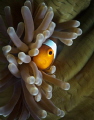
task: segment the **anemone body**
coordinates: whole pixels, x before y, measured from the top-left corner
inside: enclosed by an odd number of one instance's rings
[[[51,83],[65,90],[69,90],[70,86],[70,84],[66,82],[60,80],[56,78],[54,74],[57,68],[53,65],[49,66],[49,69],[43,70],[39,69],[35,62],[32,59],[33,57],[38,55],[39,53],[39,49],[46,40],[51,37],[51,39],[52,39],[56,41],[60,40],[60,41],[69,46],[73,44],[73,40],[79,36],[82,32],[80,28],[76,28],[81,24],[78,21],[74,20],[68,21],[57,25],[52,21],[54,16],[54,13],[52,7],[47,7],[45,3],[41,3],[36,10],[34,10],[33,3],[32,1],[26,1],[22,7],[21,8],[21,13],[23,18],[23,22],[18,23],[17,28],[16,30],[13,26],[13,23],[10,6],[6,6],[4,10],[5,11],[5,15],[8,25],[8,29],[6,26],[4,22],[3,21],[2,16],[0,16],[0,23],[1,27],[0,29],[3,35],[6,37],[7,41],[1,41],[2,51],[1,55],[2,57],[1,62],[2,60],[5,64],[7,61],[7,65],[3,71],[7,70],[6,74],[2,74],[2,76],[0,82],[0,92],[4,91],[4,90],[10,86],[14,86],[13,93],[13,94],[9,102],[4,106],[0,107],[0,115],[7,116],[9,120],[15,119],[19,119],[20,120],[24,118],[27,119],[30,115],[36,120],[41,120],[39,119],[44,118],[47,116],[47,112],[49,112],[58,116],[63,117],[64,117],[65,114],[63,110],[61,110],[53,104],[54,103],[50,100],[52,97],[52,86],[49,84]]]

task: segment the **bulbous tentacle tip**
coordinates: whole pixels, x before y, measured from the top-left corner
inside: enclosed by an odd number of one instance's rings
[[[43,2],[40,4],[43,6],[45,6],[45,3]]]
[[[52,92],[46,92],[46,97],[47,99],[51,99],[52,97]]]
[[[14,63],[10,63],[8,66],[9,71],[16,77],[19,78],[21,77],[20,74],[19,70],[15,64]]]
[[[72,39],[76,39],[78,35],[76,34],[78,33],[73,33],[72,35]]]
[[[41,118],[46,118],[47,116],[47,112],[44,110],[42,110],[38,112]]]
[[[67,44],[67,46],[71,46],[73,43],[72,39],[71,41],[70,39]]]
[[[6,56],[11,50],[13,48],[9,45],[2,47],[3,54]]]
[[[31,76],[27,78],[27,83],[30,84],[34,84],[35,82],[35,77],[33,76]]]
[[[36,87],[32,89],[31,88],[30,93],[35,96],[38,94],[38,89]]]
[[[60,117],[64,117],[65,116],[65,112],[62,110],[61,109],[61,113]]]
[[[65,86],[64,90],[69,90],[70,88],[70,84],[69,83],[65,83]]]
[[[82,29],[78,28],[78,33],[77,33],[79,37],[82,33]]]
[[[28,56],[32,56],[30,57],[35,56],[39,54],[39,50],[36,48],[29,50],[28,54],[30,55]]]
[[[5,10],[9,9],[10,11],[10,6],[5,6],[4,10]]]
[[[29,63],[31,61],[31,57],[28,55],[27,55],[23,52],[19,52],[18,57],[21,61],[25,63]]]
[[[41,101],[41,97],[42,98],[40,91],[35,97],[35,101],[37,102]]]
[[[30,9],[26,6],[22,6],[21,11],[22,13],[27,10],[28,10]]]
[[[57,116],[60,116],[61,115],[61,111],[58,107],[54,112],[55,112]]]
[[[80,22],[76,20],[75,21],[74,27],[79,27],[80,26]]]
[[[12,27],[8,27],[7,32],[8,34],[11,33],[11,35],[14,30],[14,28]]]
[[[54,8],[50,7],[49,6],[48,11],[53,11],[53,9]]]

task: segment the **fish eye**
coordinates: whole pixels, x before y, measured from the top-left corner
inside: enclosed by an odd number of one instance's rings
[[[48,49],[48,54],[49,56],[53,55],[53,50],[51,48],[49,51]]]
[[[49,51],[49,55],[52,55],[52,51]]]

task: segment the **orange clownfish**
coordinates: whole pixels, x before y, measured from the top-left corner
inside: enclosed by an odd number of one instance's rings
[[[49,39],[47,41],[43,43],[43,44],[39,49],[39,54],[38,55],[33,57],[33,61],[35,62],[39,69],[44,70],[50,67],[50,66],[53,62],[56,56],[57,47],[56,43]]]

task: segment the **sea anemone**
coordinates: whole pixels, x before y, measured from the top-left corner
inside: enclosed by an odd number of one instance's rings
[[[3,36],[7,38],[6,40],[2,40],[1,39],[0,44],[2,47],[2,51],[0,54],[0,61],[7,64],[3,70],[1,72],[2,75],[0,79],[0,92],[4,91],[6,88],[13,85],[14,86],[13,93],[13,94],[9,102],[4,106],[0,107],[0,115],[7,116],[9,120],[16,119],[14,118],[19,118],[19,120],[27,119],[30,115],[36,120],[41,120],[39,119],[44,118],[47,116],[47,112],[49,112],[58,116],[63,117],[64,117],[65,113],[64,111],[55,106],[51,100],[52,96],[52,88],[51,84],[57,85],[59,87],[65,90],[69,90],[70,86],[70,84],[66,82],[60,80],[55,77],[55,74],[56,68],[53,64],[46,69],[39,69],[36,64],[33,60],[33,57],[38,55],[39,53],[39,49],[43,44],[43,43],[49,39],[51,39],[55,42],[59,40],[68,46],[72,45],[73,44],[73,40],[77,38],[78,36],[82,34],[82,32],[80,28],[76,28],[80,25],[80,21],[72,20],[65,22],[57,24],[52,21],[54,16],[54,13],[52,7],[48,7],[44,4],[46,3],[41,3],[36,10],[34,10],[33,3],[31,0],[27,0],[24,4],[21,9],[21,13],[23,18],[23,22],[18,23],[17,29],[14,28],[11,12],[9,5],[4,8],[6,20],[8,28],[6,26],[1,16],[0,17],[0,31],[3,35]]]

